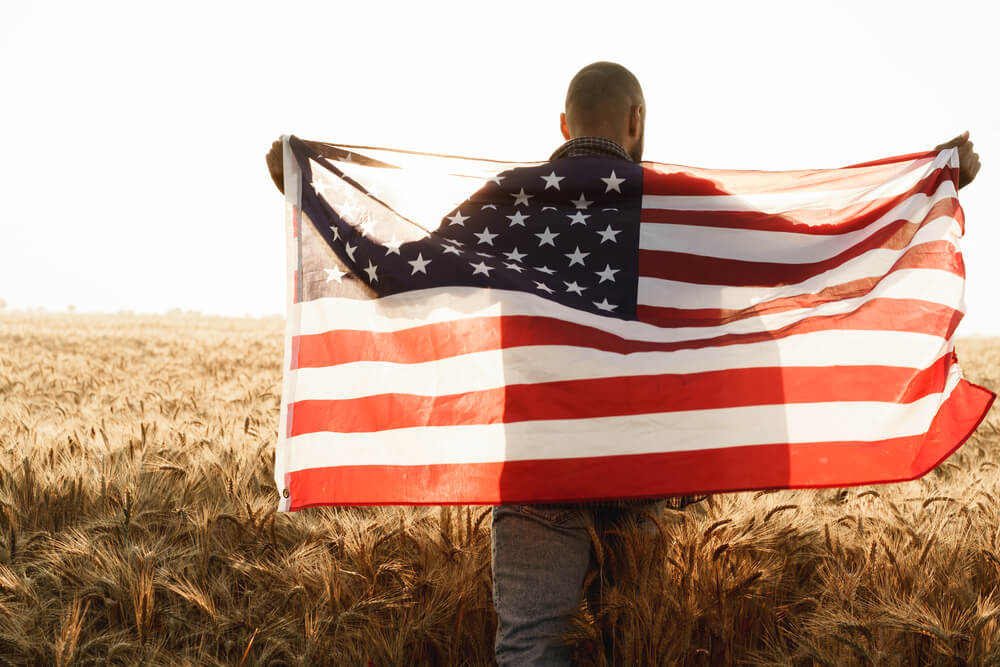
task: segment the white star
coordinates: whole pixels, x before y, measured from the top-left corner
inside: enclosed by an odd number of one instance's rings
[[[535,267],[535,270],[542,272],[548,275],[552,275],[552,274],[556,273],[556,271],[547,267],[548,266],[543,266],[541,267]]]
[[[584,264],[583,259],[590,254],[581,252],[578,245],[573,253],[565,254],[570,260],[569,266],[579,263],[582,267]]]
[[[451,221],[450,224],[464,226],[464,221],[470,218],[467,216],[463,216],[459,209],[454,215],[446,218]]]
[[[369,259],[368,267],[364,271],[368,274],[370,282],[376,282],[378,279],[376,275],[376,267]]]
[[[523,253],[520,253],[516,247],[512,251],[507,253],[503,253],[508,259],[514,262],[520,262],[527,255]]]
[[[475,254],[479,256],[489,258],[493,258],[494,256],[493,254],[486,252],[476,252]]]
[[[603,208],[602,211],[605,212],[612,211],[617,212],[620,210],[617,208]]]
[[[529,204],[528,199],[532,198],[535,195],[530,195],[526,194],[522,186],[519,193],[515,194],[512,193],[509,195],[515,198],[514,206],[522,204],[528,206]]]
[[[599,284],[607,280],[615,283],[614,274],[620,271],[617,269],[611,269],[610,265],[606,265],[606,267],[603,271],[595,272],[601,279],[599,282]]]
[[[571,221],[570,224],[571,226],[575,224],[586,224],[586,219],[591,216],[588,214],[583,214],[578,210],[574,215],[568,215]]]
[[[364,222],[359,225],[362,232],[365,236],[371,237],[375,227],[376,222],[372,217],[367,217]]]
[[[386,256],[393,254],[400,255],[399,249],[403,241],[398,240],[394,234],[391,241],[384,243],[384,245],[386,248]]]
[[[433,260],[423,260],[422,253],[418,253],[418,257],[414,260],[408,262],[412,268],[411,275],[415,275],[415,273],[420,272],[426,274],[426,266]]]
[[[339,228],[333,224],[330,225],[331,232],[332,230],[334,240],[340,240],[340,237]]]
[[[481,210],[490,209],[496,210],[497,206],[494,204],[485,204],[481,206]]]
[[[512,262],[509,262],[504,264],[508,269],[513,270],[519,273],[523,271],[523,267],[519,265]]]
[[[605,297],[600,303],[596,302],[593,302],[596,307],[601,310],[606,311],[610,311],[615,309],[617,305],[610,304]]]
[[[506,177],[501,175],[497,174],[486,180],[488,180],[495,183],[495,184],[500,185],[502,180]]]
[[[567,288],[567,292],[573,292],[579,295],[582,295],[582,291],[586,289],[586,288],[579,286],[574,280],[572,283],[563,281]]]
[[[320,195],[324,194],[326,188],[330,187],[330,184],[318,177],[313,180],[311,184],[315,192]]]
[[[460,249],[456,247],[449,244],[442,244],[443,249],[445,254],[452,254],[459,255],[461,254]]]
[[[342,283],[342,277],[347,274],[336,267],[332,269],[324,269],[327,274],[327,282],[334,280],[339,283]]]
[[[586,200],[582,192],[578,200],[569,200],[579,209],[587,209],[588,207],[593,201]]]
[[[493,239],[500,235],[498,234],[493,234],[489,232],[488,228],[484,228],[484,231],[480,233],[475,233],[472,235],[476,236],[481,244],[493,245]]]
[[[544,189],[546,190],[553,186],[556,190],[560,189],[559,185],[559,181],[564,180],[565,177],[557,176],[553,170],[549,176],[540,176],[545,182],[546,184]]]
[[[552,206],[545,206],[540,209],[544,212],[550,210],[557,210],[556,207]]]
[[[546,245],[546,244],[554,246],[554,238],[560,234],[558,233],[552,233],[547,226],[543,233],[535,234],[540,240],[539,246]]]
[[[349,202],[342,202],[337,208],[337,213],[342,220],[353,220],[355,217],[356,211],[354,206]]]
[[[619,186],[622,183],[627,179],[617,178],[615,171],[612,171],[610,176],[607,178],[601,178],[600,180],[606,183],[607,187],[606,192],[614,191],[621,192]]]
[[[349,257],[352,262],[355,261],[354,254],[358,246],[352,246],[348,243],[345,243],[345,250]]]
[[[480,273],[484,275],[489,276],[489,271],[494,268],[487,265],[481,261],[480,263],[476,264],[470,262],[470,266],[474,267],[473,275]]]
[[[514,215],[510,216],[506,216],[510,221],[510,226],[520,225],[521,226],[525,226],[524,220],[530,217],[529,215],[523,215],[517,210]]]
[[[602,244],[606,241],[617,242],[615,238],[617,234],[621,233],[621,230],[613,230],[610,223],[605,231],[596,231],[602,238],[601,242]]]
[[[555,292],[545,284],[541,282],[535,281],[534,280],[536,288],[551,294]]]

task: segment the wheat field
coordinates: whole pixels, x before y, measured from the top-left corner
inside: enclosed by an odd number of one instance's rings
[[[318,508],[278,515],[272,463],[281,389],[282,321],[188,317],[4,314],[0,324],[0,663],[23,665],[143,664],[178,665],[490,665],[495,618],[492,612],[488,508]],[[908,483],[834,490],[720,494],[686,511],[654,515],[655,535],[630,524],[595,536],[596,563],[571,636],[577,663],[584,665],[913,665],[1000,664],[1000,420],[996,407],[973,438],[944,464],[922,479]],[[959,354],[969,379],[994,388],[1000,386],[1000,339],[960,340]]]

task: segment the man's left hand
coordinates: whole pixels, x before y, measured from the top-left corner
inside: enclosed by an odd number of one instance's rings
[[[281,139],[273,142],[271,147],[266,156],[266,162],[272,179],[277,188],[284,194],[283,171],[283,147]]]
[[[960,165],[959,168],[959,188],[964,187],[974,180],[981,166],[978,155],[974,150],[973,142],[969,138],[969,132],[967,131],[962,134],[945,143],[939,145],[933,150],[941,150],[953,147],[958,148]]]

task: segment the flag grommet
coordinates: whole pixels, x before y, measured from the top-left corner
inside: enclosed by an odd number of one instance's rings
[[[288,498],[290,497],[290,493],[288,489],[286,487],[282,492],[282,496],[287,499]]]

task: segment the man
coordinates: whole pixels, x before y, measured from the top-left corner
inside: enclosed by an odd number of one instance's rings
[[[650,505],[646,503],[607,503],[571,506],[557,505],[505,505],[494,508],[492,528],[492,553],[494,584],[494,603],[498,618],[495,652],[499,665],[554,665],[570,663],[570,649],[561,638],[571,629],[570,620],[580,602],[585,575],[591,564],[592,541],[588,527],[608,528],[640,516]],[[616,63],[596,62],[580,70],[569,83],[564,112],[560,114],[560,130],[567,141],[552,154],[549,161],[588,155],[635,162],[641,161],[644,144],[645,101],[639,81],[630,71]],[[683,498],[675,507],[682,508],[691,501]]]
[[[496,654],[499,665],[543,665],[569,664],[570,648],[561,638],[571,629],[570,620],[579,605],[585,576],[592,560],[591,530],[612,527],[642,516],[649,503],[612,502],[581,505],[505,505],[493,510],[492,543],[494,598],[498,619]],[[602,156],[612,160],[640,162],[643,152],[645,100],[637,78],[621,65],[599,61],[583,68],[570,83],[559,125],[566,142],[551,155],[550,161],[581,156]],[[961,188],[973,180],[981,167],[967,132],[935,148],[959,148]],[[283,190],[281,142],[275,142],[266,159],[276,185]],[[681,508],[690,503],[690,499],[672,499],[674,507]]]

